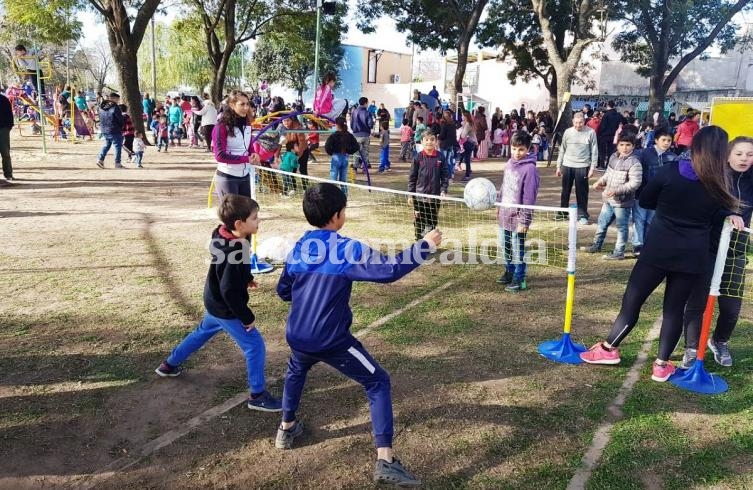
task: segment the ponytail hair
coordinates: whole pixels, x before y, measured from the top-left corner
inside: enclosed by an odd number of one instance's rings
[[[728,134],[721,127],[711,125],[700,129],[693,138],[691,144],[691,160],[693,169],[708,193],[722,206],[735,213],[739,211],[740,201],[729,192],[730,177],[727,168],[727,161],[729,153]]]

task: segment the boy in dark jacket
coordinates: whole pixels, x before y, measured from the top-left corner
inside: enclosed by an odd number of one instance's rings
[[[223,330],[230,335],[243,352],[246,359],[250,395],[247,403],[248,409],[270,412],[281,411],[281,402],[265,390],[265,343],[255,324],[255,316],[247,305],[249,298],[248,290],[257,288],[250,271],[249,240],[259,227],[258,204],[250,197],[228,194],[223,199],[219,208],[219,216],[222,224],[214,230],[210,247],[212,258],[205,284],[204,295],[205,314],[200,324],[174,349],[170,355],[155,371],[160,377],[175,377],[182,373],[181,364],[193,353],[202,347],[216,334]]]
[[[655,210],[642,208],[639,203],[640,192],[653,177],[661,166],[677,160],[677,156],[671,151],[672,137],[666,129],[660,128],[654,134],[654,144],[650,147],[644,149],[637,155],[642,166],[642,177],[641,184],[635,195],[635,202],[632,209],[633,232],[632,241],[634,255],[640,255],[648,228],[655,215]]]
[[[99,111],[99,119],[100,131],[105,141],[98,157],[97,166],[104,169],[104,159],[109,151],[110,147],[114,145],[115,159],[115,168],[124,168],[121,164],[121,155],[123,143],[123,138],[124,118],[121,110],[118,104],[120,98],[119,94],[112,92],[109,97],[109,100],[105,100],[100,104]]]
[[[370,405],[371,417],[378,457],[374,473],[374,482],[416,487],[422,483],[408,472],[392,454],[393,418],[389,375],[350,332],[353,314],[348,304],[354,280],[387,283],[396,281],[418,267],[441,241],[441,232],[434,230],[421,240],[394,257],[385,256],[359,242],[341,236],[337,233],[345,224],[346,196],[333,184],[321,183],[308,189],[304,195],[303,208],[307,221],[317,229],[305,233],[289,255],[277,287],[278,296],[292,303],[286,325],[286,338],[291,350],[284,386],[282,422],[277,432],[275,446],[280,449],[290,449],[295,439],[303,433],[303,423],[295,418],[307,374],[316,363],[323,362],[364,386]]]
[[[330,135],[325,143],[325,152],[332,157],[331,162],[330,179],[334,181],[346,182],[348,169],[348,156],[360,151],[360,147],[358,141],[347,129],[346,121],[344,117],[338,117],[336,120],[336,132]],[[347,195],[348,190],[346,186],[341,186],[343,192]]]
[[[437,150],[437,139],[433,133],[425,132],[422,141],[423,150],[417,154],[413,161],[409,177],[408,191],[413,193],[445,196],[449,185],[449,170],[444,155]],[[412,199],[415,219],[414,223],[416,240],[420,240],[426,233],[435,228],[438,222],[438,212],[440,203],[438,199],[418,196]]]

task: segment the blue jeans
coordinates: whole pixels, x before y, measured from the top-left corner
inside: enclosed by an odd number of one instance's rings
[[[205,311],[204,317],[196,329],[192,332],[175,348],[167,359],[167,363],[173,366],[177,366],[184,362],[189,356],[202,347],[216,334],[222,330],[232,337],[235,342],[241,349],[246,359],[249,388],[252,394],[257,394],[265,391],[265,376],[264,372],[265,356],[265,343],[257,328],[247,332],[242,322],[237,319],[220,319]]]
[[[463,144],[463,152],[461,158],[461,162],[465,164],[465,177],[470,177],[472,172],[471,171],[471,163],[473,152],[477,149],[477,145],[471,141],[465,141]]]
[[[449,148],[451,149],[441,150],[441,152],[444,156],[448,166],[449,176],[450,180],[454,177],[455,171],[455,153],[454,148]]]
[[[330,179],[334,181],[347,182],[348,166],[348,155],[344,154],[336,154],[332,155],[330,173]],[[346,195],[348,194],[348,190],[347,186],[341,186],[341,188]]]
[[[594,245],[600,249],[603,245],[608,227],[614,217],[617,228],[617,240],[614,251],[615,253],[620,254],[624,253],[626,243],[628,236],[628,227],[630,216],[631,208],[615,207],[607,203],[603,203],[597,222],[598,228],[594,238]]]
[[[632,209],[633,223],[633,229],[632,244],[634,248],[643,246],[645,242],[646,233],[650,224],[653,219],[655,214],[655,210],[640,207],[637,199]]]
[[[142,166],[143,152],[135,152],[134,154],[133,163],[137,165],[138,166]]]
[[[383,171],[390,168],[391,165],[389,159],[389,146],[382,148],[380,154],[380,162],[379,171]]]
[[[526,233],[519,233],[514,231],[506,230],[500,227],[498,230],[498,236],[499,242],[502,248],[506,265],[506,271],[512,274],[515,281],[523,281],[526,275],[527,265],[524,260],[525,252],[525,241]]]
[[[169,138],[171,143],[173,143],[176,138],[180,143],[181,138],[177,138],[175,135],[175,130],[182,126],[181,125],[180,123],[172,123],[172,121],[169,125]]]
[[[123,140],[123,136],[120,134],[103,134],[105,141],[101,150],[98,157],[98,161],[103,162],[112,145],[114,147],[115,165],[120,167],[121,163],[121,159]]]

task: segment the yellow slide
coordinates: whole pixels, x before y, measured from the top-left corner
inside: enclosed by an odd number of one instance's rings
[[[25,105],[29,106],[32,110],[36,112],[44,115],[45,119],[50,125],[54,126],[58,125],[56,118],[54,116],[47,114],[40,110],[38,104],[30,98],[24,94],[19,96],[19,99],[22,100]]]

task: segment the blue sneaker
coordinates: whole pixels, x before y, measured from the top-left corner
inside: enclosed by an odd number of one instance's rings
[[[280,399],[273,397],[266,389],[264,392],[255,398],[248,397],[247,403],[248,409],[268,412],[278,412],[282,411],[282,407]]]
[[[173,366],[169,364],[165,361],[163,361],[158,368],[155,369],[155,373],[161,377],[177,377],[182,373],[183,369],[181,366]]]

